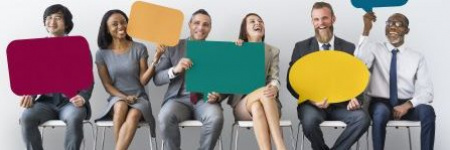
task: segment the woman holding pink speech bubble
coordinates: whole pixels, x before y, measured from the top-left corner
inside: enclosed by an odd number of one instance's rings
[[[136,131],[138,123],[143,119],[150,125],[152,132],[154,138],[155,122],[148,96],[145,91],[145,86],[154,75],[154,68],[159,59],[164,52],[164,48],[158,47],[152,63],[149,68],[147,63],[148,55],[147,48],[142,43],[134,42],[131,37],[126,33],[127,29],[128,19],[125,13],[119,10],[109,10],[103,17],[100,27],[98,38],[98,44],[100,49],[96,54],[96,62],[102,83],[107,92],[111,95],[108,99],[108,103],[107,108],[98,120],[111,119],[113,120],[116,145],[115,150],[122,150],[128,149]]]
[[[286,150],[279,123],[281,115],[281,104],[277,97],[280,85],[279,78],[279,49],[265,43],[265,60],[266,86],[259,88],[248,94],[244,95],[230,95],[228,103],[232,106],[236,122],[237,121],[253,121],[255,134],[260,150],[267,150],[271,149],[271,140],[270,136],[271,134],[277,150]],[[241,45],[245,42],[264,42],[265,34],[265,26],[261,17],[254,13],[249,13],[244,18],[241,24],[239,39],[236,43],[237,45]]]

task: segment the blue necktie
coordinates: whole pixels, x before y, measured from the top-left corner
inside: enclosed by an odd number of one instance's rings
[[[329,50],[331,46],[329,43],[326,43],[322,45],[323,50]]]
[[[390,103],[394,108],[398,103],[398,94],[397,77],[397,53],[400,51],[397,49],[391,50],[392,54],[390,69]]]

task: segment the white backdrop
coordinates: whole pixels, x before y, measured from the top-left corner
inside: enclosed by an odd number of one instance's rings
[[[282,1],[268,0],[224,0],[220,1],[200,0],[146,0],[149,2],[179,9],[185,14],[185,21],[182,34],[183,38],[188,36],[187,22],[193,12],[200,8],[206,9],[212,17],[212,29],[208,40],[233,41],[237,39],[241,20],[248,12],[256,12],[264,19],[266,26],[266,42],[271,44],[281,49],[280,58],[280,74],[282,87],[280,98],[283,104],[282,119],[292,120],[296,131],[298,121],[296,113],[296,101],[285,88],[285,79],[288,66],[295,42],[305,39],[313,35],[313,30],[310,20],[310,9],[315,0],[286,0]],[[98,49],[96,40],[101,18],[106,11],[112,9],[120,9],[129,14],[130,8],[134,1],[106,0],[81,0],[75,1],[35,0],[0,1],[0,48],[2,52],[0,59],[0,90],[2,98],[0,102],[2,123],[0,125],[0,141],[2,149],[24,149],[18,119],[22,110],[19,107],[18,101],[19,97],[13,94],[9,86],[9,78],[6,59],[6,46],[13,40],[17,39],[43,37],[47,35],[42,22],[42,15],[45,8],[56,3],[61,3],[70,9],[74,17],[73,21],[75,25],[70,35],[83,35],[88,41],[93,55]],[[435,150],[443,150],[448,148],[445,142],[450,140],[450,130],[446,128],[450,125],[450,120],[444,115],[450,112],[446,107],[450,105],[448,87],[450,83],[449,76],[450,52],[446,43],[449,39],[450,32],[449,28],[450,24],[448,13],[443,12],[450,3],[446,0],[411,0],[405,6],[390,8],[375,8],[378,19],[371,34],[374,39],[384,40],[384,21],[393,13],[397,12],[404,13],[410,20],[411,31],[407,37],[406,42],[415,49],[425,54],[432,76],[435,92],[435,101],[433,105],[436,111],[437,116]],[[354,8],[348,0],[327,0],[333,5],[337,18],[335,25],[335,34],[340,37],[356,44],[362,31],[362,20],[363,10]],[[91,101],[94,118],[101,114],[106,103],[107,96],[94,67],[95,80],[96,84]],[[387,134],[386,149],[407,149],[407,144],[406,130],[389,129]],[[44,145],[46,149],[62,149],[64,129],[55,129],[46,131]],[[166,87],[155,87],[152,82],[148,86],[154,116],[157,117]],[[199,129],[182,129],[182,149],[194,149],[198,147]],[[234,119],[229,106],[223,103],[225,118],[224,128],[222,134],[225,149],[229,149],[231,123]],[[241,132],[240,149],[257,149],[256,141],[251,130]],[[147,136],[143,130],[138,130],[130,149],[143,149],[148,147]],[[331,146],[341,130],[325,129],[324,132],[327,143]],[[418,150],[420,142],[419,137],[420,133],[418,129],[413,129],[413,146]],[[113,137],[111,130],[107,134],[106,149],[112,149]],[[85,133],[88,146],[92,146],[92,139],[89,135],[91,129],[86,128]],[[154,44],[146,42],[151,56],[154,52]],[[290,145],[290,140],[286,136],[286,143]],[[362,145],[365,149],[365,138]],[[285,129],[285,136],[289,135]],[[307,150],[310,144],[306,144]]]

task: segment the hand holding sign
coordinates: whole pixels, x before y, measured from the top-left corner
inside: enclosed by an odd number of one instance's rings
[[[92,60],[88,44],[85,38],[78,36],[74,36],[72,37],[42,38],[38,39],[15,40],[8,45],[7,52],[8,66],[10,78],[11,88],[14,93],[18,95],[34,95],[50,93],[63,93],[70,98],[76,95],[80,90],[89,88],[93,83]]]
[[[289,79],[293,88],[299,95],[299,104],[306,100],[310,100],[314,102],[323,102],[325,98],[328,103],[336,103],[343,102],[355,97],[364,91],[369,81],[369,72],[364,63],[353,56],[344,52],[336,51],[322,51],[313,53],[307,55],[295,62],[290,71]]]
[[[181,11],[145,2],[138,1],[133,4],[130,15],[130,19],[128,25],[127,32],[130,36],[142,39],[148,41],[163,45],[174,46],[178,44],[179,38],[181,32],[183,21],[183,14]]]
[[[408,0],[351,0],[353,6],[357,8],[362,8],[367,12],[372,12],[374,7],[386,7],[401,6],[407,3]]]

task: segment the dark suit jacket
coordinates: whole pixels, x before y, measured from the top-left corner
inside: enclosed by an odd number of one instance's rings
[[[312,37],[305,40],[296,43],[292,55],[290,63],[289,62],[289,67],[287,75],[287,87],[292,96],[298,99],[299,95],[294,90],[291,86],[290,82],[289,81],[289,76],[290,70],[292,66],[295,62],[301,58],[306,55],[320,50],[318,42],[316,38]],[[334,47],[335,50],[337,50],[345,52],[352,55],[355,49],[355,45],[342,39],[335,36]]]
[[[84,89],[79,91],[78,94],[79,95],[84,98],[85,102],[84,107],[86,107],[87,113],[86,118],[84,119],[88,120],[90,119],[92,112],[91,114],[91,109],[89,100],[92,94],[94,83],[87,89]],[[65,104],[69,103],[70,98],[65,97],[60,93],[52,93],[52,96],[45,95],[41,95],[40,97],[36,99],[36,102],[53,101],[54,96],[58,95],[56,96],[59,98],[60,104]],[[32,96],[35,98],[38,96]]]

